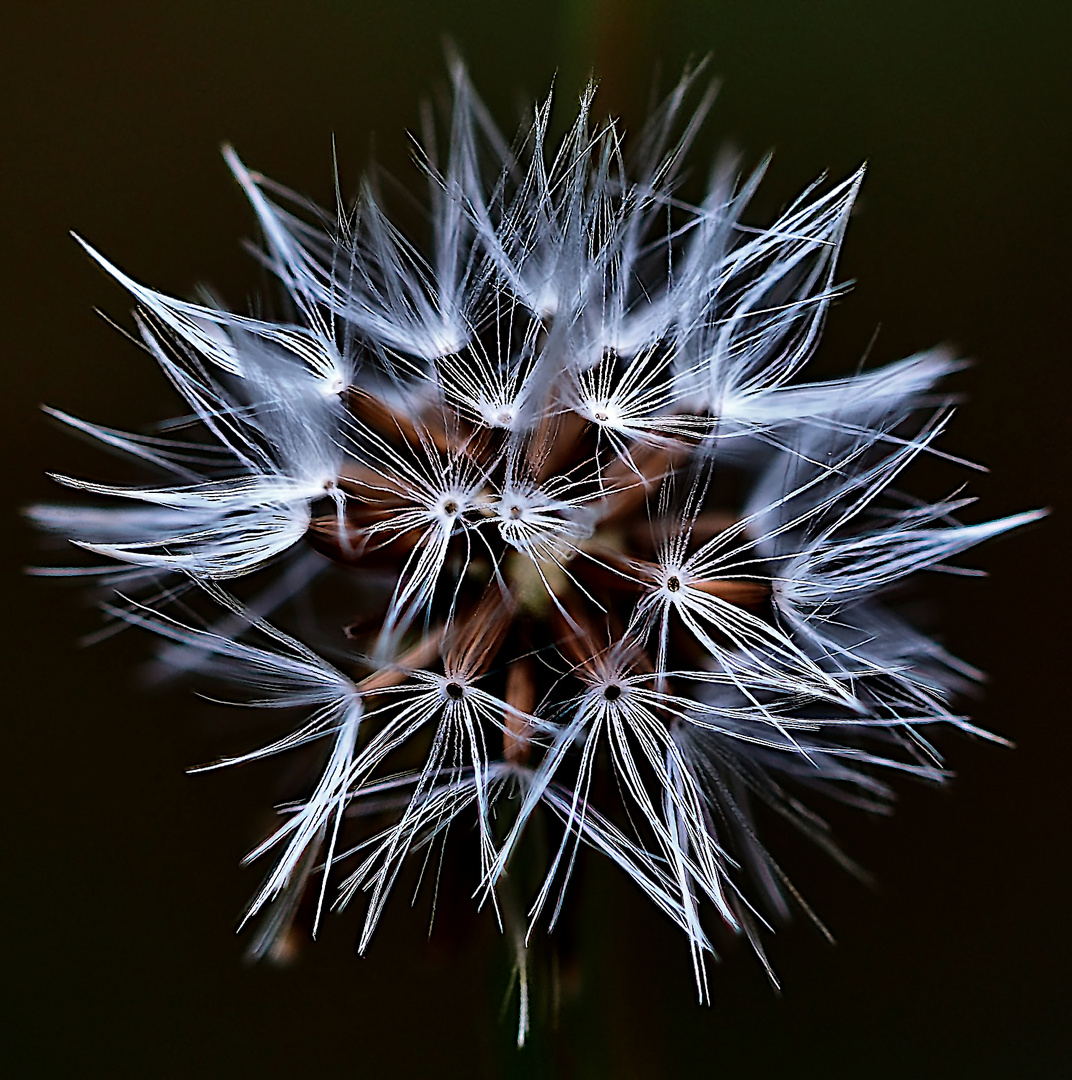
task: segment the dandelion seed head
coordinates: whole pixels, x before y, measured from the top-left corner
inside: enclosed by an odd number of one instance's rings
[[[424,243],[401,232],[370,182],[355,207],[328,214],[249,171],[230,147],[224,156],[250,202],[293,321],[274,321],[163,296],[82,246],[134,299],[139,337],[185,403],[180,429],[130,434],[53,412],[61,422],[153,472],[149,486],[123,487],[57,475],[61,485],[96,502],[32,508],[34,520],[99,561],[49,572],[89,575],[127,590],[106,606],[111,618],[161,634],[171,663],[253,689],[251,706],[303,711],[294,732],[231,762],[305,748],[322,770],[249,858],[274,862],[246,917],[264,917],[251,951],[270,955],[312,890],[316,914],[366,898],[358,951],[366,949],[404,863],[446,842],[453,821],[466,820],[480,857],[476,894],[516,929],[523,958],[535,924],[555,925],[580,846],[610,859],[684,934],[703,999],[712,919],[747,937],[763,960],[762,933],[800,899],[764,845],[754,807],[764,804],[841,859],[800,796],[810,793],[885,810],[897,774],[940,782],[946,775],[930,729],[984,734],[955,710],[955,695],[977,675],[898,614],[894,587],[1040,515],[1038,511],[964,525],[965,496],[909,504],[894,486],[917,457],[935,454],[949,411],[933,388],[958,362],[940,348],[828,383],[805,381],[831,301],[843,292],[835,266],[863,171],[839,183],[812,185],[765,229],[740,220],[760,177],[719,169],[699,202],[687,201],[681,172],[708,98],[691,121],[683,111],[697,76],[689,74],[655,112],[632,158],[615,123],[595,123],[591,87],[561,144],[549,137],[550,98],[514,146],[500,135],[457,64],[449,136],[425,151],[432,228]],[[556,835],[525,916],[501,885],[534,817]],[[167,606],[182,597],[209,605],[208,626],[180,623]]]

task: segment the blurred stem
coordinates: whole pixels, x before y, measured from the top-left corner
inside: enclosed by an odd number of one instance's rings
[[[578,0],[566,5],[563,32],[565,45],[564,62],[571,78],[576,73],[582,83],[591,75],[599,82],[599,114],[630,117],[639,117],[647,102],[653,71],[659,57],[653,46],[656,8],[649,0]],[[575,88],[568,85],[565,90],[571,94]]]

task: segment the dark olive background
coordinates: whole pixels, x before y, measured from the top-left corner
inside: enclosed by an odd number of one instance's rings
[[[555,1075],[563,1076],[1044,1077],[1067,1075],[1069,1006],[1067,538],[1061,505],[1069,471],[1069,6],[1061,2],[715,2],[282,2],[22,4],[2,17],[3,429],[8,518],[4,763],[4,1059],[14,1076]],[[416,127],[420,100],[444,86],[443,34],[456,40],[496,115],[512,131],[522,103],[545,92],[555,71],[564,116],[590,68],[602,77],[601,105],[638,127],[659,60],[665,86],[689,57],[708,53],[725,86],[695,158],[699,177],[719,144],[733,140],[753,162],[770,146],[777,154],[753,217],[764,220],[822,170],[840,178],[865,158],[871,165],[841,266],[859,285],[834,311],[815,369],[826,375],[852,369],[881,322],[873,362],[948,340],[978,364],[954,379],[967,401],[944,445],[993,468],[987,476],[949,471],[920,484],[969,481],[991,516],[1049,504],[1055,517],[966,559],[992,573],[988,581],[928,578],[950,647],[991,673],[977,720],[1017,740],[1018,750],[946,739],[959,778],[942,792],[906,784],[899,814],[881,822],[834,814],[840,836],[880,883],[863,887],[812,852],[789,851],[786,860],[839,938],[833,948],[802,921],[781,931],[770,948],[786,990],[775,996],[745,948],[732,949],[713,973],[714,1008],[695,1005],[684,941],[616,876],[590,865],[579,882],[580,995],[564,1006],[560,1029],[518,1056],[497,1013],[505,978],[487,917],[460,943],[448,932],[425,941],[426,914],[398,895],[367,960],[353,957],[354,918],[331,918],[320,941],[290,970],[244,967],[233,923],[259,874],[237,868],[277,789],[272,767],[190,778],[183,767],[219,752],[219,717],[182,690],[154,697],[135,688],[132,672],[145,647],[133,634],[81,651],[75,641],[96,623],[76,591],[19,576],[37,541],[14,516],[18,506],[50,494],[45,468],[79,469],[86,451],[35,412],[42,400],[118,427],[160,417],[168,405],[161,377],[92,308],[125,320],[129,303],[66,236],[74,227],[141,280],[183,296],[204,280],[239,305],[265,282],[238,242],[254,225],[217,152],[230,139],[252,166],[324,202],[331,199],[331,135],[336,135],[344,188],[352,191],[371,152],[411,184],[405,129]]]

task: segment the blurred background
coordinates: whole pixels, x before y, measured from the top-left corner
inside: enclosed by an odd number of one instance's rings
[[[1063,505],[1069,481],[1070,9],[1064,2],[617,0],[432,0],[148,3],[24,4],[4,15],[0,54],[3,216],[3,459],[7,467],[5,773],[5,1057],[13,1076],[217,1077],[352,1074],[403,1076],[1036,1077],[1064,1076],[1069,1065],[1068,708],[1068,543]],[[256,231],[218,152],[230,140],[251,166],[323,203],[331,203],[333,135],[344,191],[354,191],[370,156],[415,188],[406,131],[418,128],[420,102],[445,88],[444,35],[466,56],[475,83],[508,133],[554,79],[564,119],[591,71],[600,79],[599,109],[639,129],[656,78],[665,90],[689,60],[707,55],[724,88],[693,157],[697,182],[720,146],[734,144],[751,164],[772,148],[775,161],[750,216],[763,223],[814,177],[870,166],[840,269],[860,284],[833,310],[814,373],[849,373],[880,328],[869,362],[883,363],[944,340],[978,362],[953,382],[966,401],[944,446],[992,468],[991,474],[943,473],[944,486],[967,479],[989,517],[1048,504],[1055,516],[965,559],[992,574],[985,582],[934,577],[925,583],[950,648],[991,675],[974,718],[1018,743],[1016,751],[951,738],[942,744],[959,776],[942,792],[902,783],[902,806],[890,821],[831,815],[845,846],[877,879],[867,888],[812,851],[788,853],[785,862],[839,940],[833,947],[802,922],[780,930],[770,950],[785,991],[775,994],[746,948],[730,948],[713,973],[714,1007],[696,1005],[684,940],[615,875],[592,864],[579,877],[576,944],[583,979],[527,1050],[513,1050],[514,1002],[499,1016],[508,970],[487,916],[426,938],[427,912],[397,896],[366,960],[354,957],[355,918],[330,918],[319,942],[285,971],[245,966],[233,926],[260,873],[238,867],[277,791],[271,767],[188,778],[183,769],[218,753],[217,716],[183,689],[156,696],[135,688],[132,673],[146,646],[131,633],[86,650],[75,643],[98,622],[75,590],[20,576],[40,555],[16,508],[52,494],[44,469],[78,470],[82,448],[36,411],[42,401],[108,425],[136,427],[170,407],[161,376],[93,308],[128,324],[129,301],[67,237],[73,227],[138,279],[178,296],[206,282],[239,308],[266,283],[239,243]]]

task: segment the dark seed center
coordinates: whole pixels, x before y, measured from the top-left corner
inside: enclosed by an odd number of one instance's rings
[[[447,682],[446,689],[446,693],[449,698],[456,701],[462,699],[464,695],[463,687],[456,681]]]
[[[443,508],[446,514],[451,515],[457,514],[459,507],[458,503],[453,499],[449,499],[443,504]]]
[[[667,579],[666,584],[667,589],[671,592],[676,592],[680,590],[681,586],[681,582],[679,576],[673,575]]]
[[[621,697],[622,690],[621,686],[617,684],[610,684],[604,688],[603,695],[607,701],[614,701]]]

